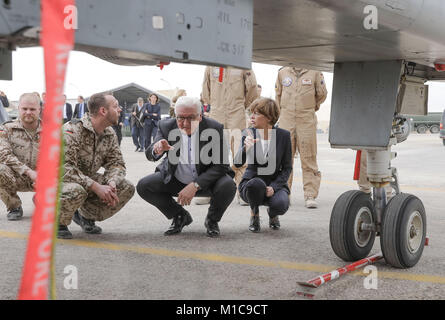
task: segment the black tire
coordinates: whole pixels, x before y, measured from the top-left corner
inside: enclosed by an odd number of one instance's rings
[[[420,134],[422,134],[426,133],[427,129],[428,128],[424,125],[419,125],[418,127],[417,125],[416,131]]]
[[[440,127],[437,125],[432,125],[429,130],[430,130],[430,133],[434,134],[438,134],[440,131]]]
[[[442,139],[443,144],[445,147],[445,139]]]
[[[423,252],[426,235],[426,216],[424,207],[420,199],[412,195],[403,193],[395,196],[390,200],[385,210],[382,221],[382,228],[380,238],[382,253],[387,263],[396,268],[409,268],[417,264]],[[416,233],[412,230],[416,228]],[[413,226],[408,229],[409,225]]]
[[[361,217],[366,218],[362,220],[368,223],[375,223],[376,216],[373,204],[369,194],[356,190],[344,192],[337,200],[332,210],[329,231],[331,246],[336,255],[345,261],[355,261],[367,257],[373,246],[375,239],[375,232],[361,230],[356,226],[360,225]]]

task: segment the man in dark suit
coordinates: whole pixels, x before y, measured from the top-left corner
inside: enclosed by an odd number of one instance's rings
[[[64,95],[64,101],[65,101],[63,109],[63,123],[70,121],[73,115],[73,111],[72,106],[71,104],[66,102],[66,95]]]
[[[130,121],[131,131],[133,142],[136,147],[135,152],[145,152],[145,136],[143,119],[144,105],[144,100],[140,96],[137,100],[137,104],[133,106]]]
[[[89,112],[87,104],[84,100],[83,96],[78,96],[78,102],[75,106],[74,112],[73,114],[73,118],[77,118],[78,119],[82,118],[85,113]]]
[[[228,147],[224,140],[223,125],[214,120],[202,117],[200,99],[183,96],[179,98],[175,106],[176,118],[159,121],[159,128],[155,140],[146,151],[146,158],[151,161],[158,161],[165,154],[167,155],[156,169],[155,173],[141,179],[137,186],[137,192],[145,200],[156,207],[169,219],[174,219],[171,225],[164,235],[170,235],[180,233],[185,225],[189,225],[193,220],[189,212],[185,210],[182,206],[189,205],[194,197],[205,195],[211,197],[210,205],[205,222],[208,237],[218,237],[220,232],[218,224],[227,208],[233,200],[236,190],[236,186],[233,180],[234,172],[230,169],[228,155]],[[178,196],[178,201],[174,201],[173,196]]]
[[[118,107],[122,110],[119,116],[118,122],[117,124],[112,126],[112,127],[116,134],[117,135],[119,147],[121,145],[122,137],[122,129],[124,122],[125,115],[124,108],[121,106]]]

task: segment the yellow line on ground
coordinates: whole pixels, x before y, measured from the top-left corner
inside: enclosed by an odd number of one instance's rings
[[[205,261],[235,264],[262,267],[266,267],[288,269],[302,271],[308,271],[320,273],[324,273],[332,271],[338,268],[338,266],[333,266],[303,263],[298,263],[287,261],[274,261],[263,259],[224,255],[211,253],[193,252],[158,248],[142,247],[83,240],[56,240],[60,244],[90,248],[116,251],[133,252],[140,254],[145,254],[168,257],[190,259]],[[418,274],[413,274],[405,272],[390,272],[378,271],[379,278],[415,281],[416,282],[425,282],[439,284],[445,284],[445,277],[441,276]],[[27,239],[27,235],[14,232],[0,230],[0,238],[20,239],[23,240]],[[357,271],[350,274],[357,276],[367,276],[361,271]],[[295,279],[297,280],[304,280],[306,279]]]
[[[400,185],[400,187],[402,191],[407,190],[428,191],[443,193],[445,193],[445,189],[441,188],[427,187],[419,187],[408,185]],[[356,188],[357,190],[357,185],[354,181],[350,182],[344,181],[336,181],[322,180],[321,184],[334,185],[351,186]]]

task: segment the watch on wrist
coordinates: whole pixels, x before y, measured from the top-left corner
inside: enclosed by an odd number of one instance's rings
[[[200,188],[200,187],[198,183],[196,182],[194,182],[194,185],[197,189],[198,191]]]

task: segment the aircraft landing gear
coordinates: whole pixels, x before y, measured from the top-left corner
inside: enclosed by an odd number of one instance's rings
[[[373,186],[372,196],[361,191],[355,190],[344,192],[335,203],[331,215],[329,231],[331,246],[337,256],[346,261],[354,261],[366,258],[374,245],[375,237],[379,235],[382,252],[387,263],[396,268],[408,268],[414,266],[419,260],[423,252],[426,236],[426,219],[425,210],[421,200],[413,195],[399,193],[400,189],[398,183],[397,171],[390,166],[391,151],[389,146],[387,151],[368,150],[368,177]],[[385,186],[390,184],[396,194],[387,203]]]

